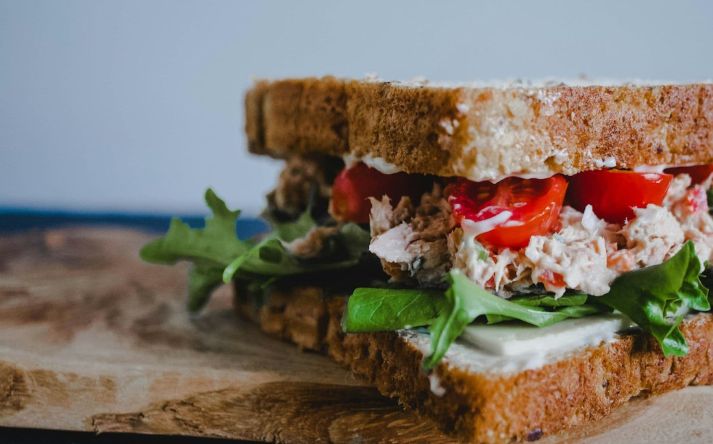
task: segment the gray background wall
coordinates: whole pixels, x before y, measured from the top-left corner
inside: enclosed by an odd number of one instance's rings
[[[591,77],[690,80],[713,78],[713,1],[600,1],[594,2],[548,1],[529,2],[311,1],[66,1],[0,0],[0,204],[58,208],[171,211],[202,210],[201,191],[211,184],[233,204],[256,213],[279,168],[270,160],[246,156],[242,134],[242,94],[253,76],[341,75],[358,76],[374,72],[387,79],[406,79],[421,75],[438,81],[507,78],[575,77],[584,73]]]

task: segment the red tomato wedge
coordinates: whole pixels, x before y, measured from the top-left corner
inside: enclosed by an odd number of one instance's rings
[[[592,205],[595,214],[609,222],[616,223],[623,223],[636,217],[633,208],[643,208],[650,204],[661,205],[673,176],[665,173],[650,173],[616,170],[598,170],[579,173],[569,178],[569,190],[567,196],[567,203],[580,211],[584,211],[586,205]]]
[[[459,178],[445,189],[456,220],[463,225],[469,221],[477,225],[482,233],[477,235],[478,240],[489,247],[502,248],[521,248],[527,246],[531,236],[549,234],[559,226],[559,215],[567,188],[567,180],[560,175],[545,179],[524,179],[511,177],[494,184],[489,182],[473,182]]]
[[[369,223],[369,216],[371,205],[368,198],[373,197],[379,199],[384,195],[388,196],[395,206],[402,196],[409,196],[416,201],[424,192],[428,192],[433,180],[428,176],[416,174],[397,173],[393,174],[385,174],[362,163],[358,163],[350,168],[346,168],[337,175],[332,188],[332,195],[330,207],[330,212],[334,218],[340,221],[349,221],[359,223]]]
[[[704,182],[713,172],[713,164],[711,165],[700,165],[681,167],[677,167],[669,168],[665,169],[665,173],[668,173],[673,175],[684,174],[688,174],[691,178],[693,184],[698,184]]]

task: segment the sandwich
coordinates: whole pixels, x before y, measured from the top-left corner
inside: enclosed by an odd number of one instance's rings
[[[633,397],[654,394],[691,385],[713,383],[713,338],[708,265],[713,257],[713,219],[708,208],[713,174],[713,84],[616,84],[562,83],[444,84],[323,78],[258,80],[245,96],[247,142],[250,152],[281,159],[285,165],[263,215],[274,230],[256,239],[239,239],[234,232],[238,211],[231,210],[209,189],[204,197],[212,212],[203,228],[192,228],[174,218],[167,234],[145,246],[140,255],[149,262],[171,264],[184,259],[193,263],[189,277],[189,310],[200,310],[215,287],[230,282],[235,288],[235,310],[270,334],[325,353],[402,404],[430,416],[456,437],[473,442],[529,441],[601,418]]]

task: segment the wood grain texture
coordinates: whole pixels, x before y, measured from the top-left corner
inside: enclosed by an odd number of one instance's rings
[[[382,397],[325,357],[304,351],[266,336],[252,326],[238,321],[232,312],[229,288],[222,289],[202,315],[191,320],[184,311],[185,267],[161,267],[142,264],[137,256],[138,247],[149,238],[141,233],[115,229],[76,229],[27,233],[0,239],[0,426],[208,436],[281,442],[451,442],[432,422],[401,410],[394,402]],[[698,387],[655,398],[632,402],[600,422],[545,442],[581,440],[588,442],[713,442],[713,389]]]
[[[426,438],[435,442],[447,439],[430,422],[416,419],[321,355],[302,352],[286,343],[269,338],[247,323],[240,323],[232,313],[230,288],[221,289],[203,315],[191,320],[184,308],[186,266],[165,267],[143,264],[136,254],[148,235],[120,230],[73,229],[24,234],[0,239],[0,425],[74,430],[113,431],[209,436],[283,442],[397,441]]]

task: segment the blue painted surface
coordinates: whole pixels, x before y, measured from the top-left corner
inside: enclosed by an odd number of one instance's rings
[[[0,233],[14,233],[36,229],[44,229],[71,226],[116,226],[132,228],[155,233],[161,233],[167,231],[172,215],[160,214],[125,213],[103,212],[83,212],[0,207]],[[239,238],[248,238],[268,230],[268,226],[263,220],[254,218],[238,219],[237,230]],[[201,227],[204,223],[204,215],[178,215],[192,227]]]

